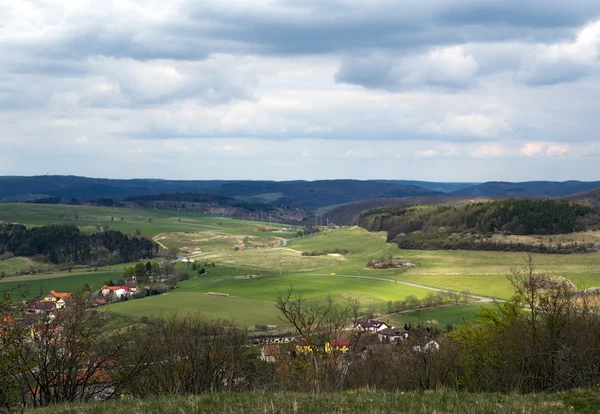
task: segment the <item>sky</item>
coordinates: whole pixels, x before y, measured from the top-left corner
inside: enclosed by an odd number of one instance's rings
[[[301,1],[143,0],[0,0],[0,175],[31,175],[52,174],[120,178],[313,180],[335,178],[455,181],[600,180],[600,0],[305,0]]]

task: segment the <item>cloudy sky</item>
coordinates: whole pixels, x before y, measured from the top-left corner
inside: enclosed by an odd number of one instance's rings
[[[532,180],[600,180],[600,0],[305,0],[301,1],[143,0],[0,0],[0,175],[70,174],[114,178],[147,177],[183,179],[266,179],[381,178],[441,181]]]

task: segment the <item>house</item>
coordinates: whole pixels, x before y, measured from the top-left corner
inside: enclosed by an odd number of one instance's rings
[[[110,286],[104,285],[100,290],[103,297],[112,296],[119,298],[121,298],[125,296],[129,296],[133,294],[132,290],[126,286]]]
[[[37,314],[42,313],[47,313],[53,311],[55,308],[55,303],[52,301],[47,301],[41,300],[43,301],[32,301],[28,303],[28,312]]]
[[[277,357],[281,355],[281,349],[279,346],[275,345],[264,345],[261,349],[261,353],[260,358],[262,361],[271,363],[275,362]]]
[[[303,339],[297,341],[295,345],[294,349],[296,353],[307,354],[313,352],[313,346],[310,345],[308,341],[307,341]]]
[[[123,286],[129,289],[132,293],[136,293],[137,291],[138,286],[137,281],[133,280],[128,282]]]
[[[62,299],[65,304],[68,301],[72,298],[72,293],[58,292],[51,290],[50,293],[43,298],[44,301],[55,302],[57,302]]]
[[[330,341],[326,343],[325,344],[325,352],[327,353],[331,353],[335,351],[340,352],[344,354],[348,353],[350,350],[350,341],[348,340],[340,340],[336,341]]]
[[[428,341],[424,346],[414,346],[413,349],[414,351],[419,353],[430,352],[438,351],[439,349],[439,345],[436,341],[432,340]]]
[[[408,332],[401,328],[388,327],[390,328],[381,329],[378,333],[378,337],[380,342],[387,343],[396,343],[408,338],[409,334]]]
[[[15,325],[15,320],[13,316],[9,315],[5,315],[5,316],[0,317],[0,334],[4,334],[8,332],[11,326]]]
[[[356,329],[360,332],[378,332],[382,330],[390,327],[389,325],[384,322],[379,321],[370,319],[366,321],[362,321],[357,324]]]
[[[107,303],[105,298],[104,297],[101,297],[94,299],[94,305],[97,306],[105,305]]]

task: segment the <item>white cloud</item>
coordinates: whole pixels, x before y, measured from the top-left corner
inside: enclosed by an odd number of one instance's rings
[[[487,143],[489,144],[484,144],[471,151],[470,154],[472,157],[479,158],[502,157],[508,154],[507,150],[499,144],[493,143]]]
[[[340,68],[335,76],[336,82],[356,84],[369,87],[393,90],[401,90],[426,87],[461,88],[466,88],[474,84],[479,66],[474,57],[466,53],[463,47],[459,46],[436,48],[426,53],[417,55],[395,56],[382,52],[377,52],[361,57],[346,57],[342,62]]]
[[[248,63],[251,59],[240,59],[230,55],[214,55],[205,60],[196,62],[184,62],[168,60],[139,61],[131,59],[100,58],[90,61],[90,66],[94,72],[100,75],[105,81],[97,84],[101,92],[121,93],[136,102],[148,103],[161,102],[178,99],[198,99],[211,104],[220,104],[233,99],[251,99],[258,80],[256,75]]]
[[[508,122],[501,118],[501,115],[490,115],[474,113],[468,114],[448,114],[440,121],[428,121],[420,127],[420,132],[439,135],[462,136],[481,138],[495,138],[505,136],[512,133],[512,128]]]
[[[561,157],[565,155],[569,152],[570,148],[569,144],[552,143],[542,142],[529,142],[524,145],[520,151],[520,155],[531,157],[542,156],[557,157]]]
[[[420,150],[414,153],[418,157],[434,157],[440,154],[439,153],[437,150]]]
[[[533,59],[527,59],[518,75],[520,79],[531,85],[542,85],[569,82],[596,72],[600,69],[600,20],[588,25],[580,31],[574,41],[540,46],[538,52]]]
[[[74,144],[81,146],[85,146],[90,144],[90,141],[88,137],[86,136],[79,136],[74,141],[73,140]]]

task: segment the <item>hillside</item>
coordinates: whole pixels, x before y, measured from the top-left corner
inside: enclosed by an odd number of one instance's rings
[[[596,230],[600,227],[600,211],[594,207],[554,200],[521,200],[509,199],[497,201],[468,204],[460,207],[438,206],[396,206],[381,208],[362,214],[359,219],[359,225],[370,231],[387,231],[387,240],[397,243],[400,248],[411,249],[453,249],[486,250],[529,251],[544,253],[565,253],[598,251],[599,245],[592,243],[579,244],[576,239],[571,243],[564,244],[559,239],[543,242],[529,243],[521,239],[509,238],[509,236],[532,236],[557,235]]]
[[[124,199],[121,204],[128,207],[167,210],[202,212],[209,214],[215,214],[235,218],[246,218],[254,220],[265,220],[273,222],[283,222],[291,224],[299,224],[309,218],[309,213],[301,208],[277,206],[262,202],[255,202],[245,201],[237,198],[207,193],[167,193],[165,194],[138,196],[131,196]]]
[[[438,191],[428,190],[420,187],[373,181],[345,180],[322,180],[313,182],[303,181],[280,182],[242,181],[224,184],[218,188],[210,191],[215,193],[228,196],[254,196],[262,194],[274,194],[279,193],[280,197],[272,202],[278,205],[298,205],[313,210],[323,206],[345,203],[365,199],[417,196],[436,196],[444,194]]]
[[[587,204],[593,205],[600,208],[600,188],[596,188],[596,189],[564,197],[562,198],[569,201]]]
[[[386,198],[362,200],[337,206],[335,206],[323,213],[323,216],[329,219],[329,221],[338,225],[351,225],[356,223],[360,215],[374,209],[397,205],[430,205],[461,206],[475,201],[479,202],[492,200],[491,198],[483,197],[442,196],[436,197],[415,197],[393,198]]]
[[[487,182],[458,190],[451,193],[452,195],[465,196],[501,197],[523,195],[530,195],[556,197],[579,193],[600,187],[600,181],[591,182],[573,181],[558,182],[544,181],[531,181],[529,182],[514,183],[508,182]]]

